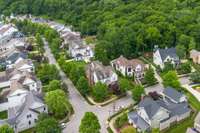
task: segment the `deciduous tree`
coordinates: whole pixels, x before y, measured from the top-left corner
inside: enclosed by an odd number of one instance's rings
[[[48,106],[49,112],[53,114],[56,118],[62,118],[66,116],[68,112],[69,114],[71,107],[68,101],[67,102],[67,98],[64,91],[60,90],[53,90],[55,91],[51,91],[47,93],[45,97],[45,101]]]
[[[100,133],[100,128],[101,128],[97,117],[94,113],[90,112],[86,112],[84,116],[81,121],[81,124],[79,128],[79,132],[82,133]]]
[[[164,75],[163,78],[163,85],[166,87],[170,86],[171,87],[178,89],[180,89],[181,85],[180,87],[180,83],[178,79],[177,75],[175,71],[170,71]]]
[[[14,133],[14,130],[10,127],[7,125],[4,125],[0,126],[0,132],[3,133]]]

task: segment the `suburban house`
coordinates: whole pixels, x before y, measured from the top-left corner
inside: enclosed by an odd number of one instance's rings
[[[68,52],[71,57],[75,60],[77,61],[84,60],[85,62],[89,62],[92,57],[94,57],[94,53],[91,47],[91,46],[84,44],[86,43],[82,40],[81,35],[79,32],[75,32],[71,30],[71,28],[66,26],[63,24],[58,23],[53,21],[46,21],[42,19],[41,18],[41,22],[40,22],[40,18],[32,18],[31,21],[33,22],[40,23],[45,23],[50,27],[58,32],[63,40],[61,47],[62,48],[66,47],[68,48]]]
[[[17,133],[30,128],[34,127],[40,113],[44,112],[48,112],[47,106],[43,103],[43,98],[41,95],[41,90],[42,86],[41,81],[37,79],[34,73],[35,69],[33,62],[27,58],[26,47],[26,40],[22,33],[16,31],[14,26],[8,25],[0,24],[0,65],[4,67],[6,71],[0,72],[0,112],[6,112],[8,118],[3,120],[0,119],[0,126],[3,124],[7,124],[11,126],[14,130]]]
[[[0,45],[0,51],[2,52],[10,49],[14,47],[15,48],[21,48],[21,49],[25,47],[25,39],[23,38],[12,38],[12,39],[8,41],[1,44]]]
[[[13,25],[9,24],[6,24],[0,27],[0,39],[1,39],[7,36],[12,36],[13,33],[18,31]]]
[[[193,61],[194,63],[199,64],[200,64],[200,51],[195,50],[191,50],[190,53],[190,57]]]
[[[77,61],[82,60],[89,61],[90,59],[90,58],[94,57],[94,53],[91,47],[90,46],[85,44],[81,38],[80,33],[77,33],[69,30],[65,30],[65,32],[61,32],[61,37],[63,38],[63,42],[62,47],[67,47],[69,52],[69,55]]]
[[[5,72],[1,72],[0,75],[0,88],[8,88],[10,87],[12,82],[15,81],[19,82],[20,83],[24,86],[28,87],[29,91],[30,90],[40,91],[41,87],[41,85],[40,81],[36,78],[34,74],[27,71],[21,71],[14,69],[10,69]]]
[[[94,57],[94,54],[90,46],[88,45],[82,45],[76,44],[74,41],[73,43],[69,45],[69,53],[71,57],[72,57],[77,61],[83,60],[87,62],[91,59],[90,58]]]
[[[8,114],[8,118],[4,120],[0,120],[0,125],[7,124],[9,124],[12,128],[13,126],[14,131],[17,133],[33,127],[34,127],[38,119],[39,114],[44,113],[48,113],[48,110],[47,105],[45,105],[43,101],[43,97],[39,94],[37,92],[31,91],[29,92],[27,92],[26,96],[25,96],[21,99],[21,103],[17,106],[8,108],[7,112]]]
[[[17,60],[13,66],[13,68],[17,70],[23,72],[27,72],[25,71],[32,73],[35,71],[35,68],[33,63],[32,60],[28,59],[23,59],[25,60]]]
[[[155,63],[158,67],[159,65],[161,69],[163,69],[165,65],[165,63],[169,62],[170,63],[174,65],[174,67],[176,67],[180,64],[180,60],[177,54],[176,53],[176,49],[174,48],[167,48],[165,49],[157,49],[153,54],[153,59],[154,65]]]
[[[27,59],[27,54],[19,51],[17,51],[15,52],[10,54],[6,59],[6,68],[8,69],[13,68],[14,65],[23,60]]]
[[[140,79],[144,78],[145,71],[148,67],[148,65],[145,65],[141,60],[137,59],[133,59],[129,60],[122,56],[120,56],[120,57],[112,61],[111,62],[111,66],[116,70],[120,72],[123,76],[127,76],[132,77],[133,75],[136,79]]]
[[[131,124],[140,131],[149,131],[153,128],[158,128],[161,130],[168,128],[171,124],[175,122],[179,122],[184,119],[190,116],[191,110],[188,105],[187,100],[184,99],[185,96],[181,93],[175,90],[172,92],[177,92],[172,96],[173,95],[168,95],[168,93],[163,93],[163,97],[160,98],[156,100],[154,100],[150,97],[144,97],[138,105],[136,111],[130,112],[128,115],[129,123]],[[174,96],[176,97],[176,96],[180,98],[175,99]],[[170,88],[165,88],[168,89]]]
[[[111,87],[116,85],[118,81],[118,77],[116,73],[114,71],[111,66],[105,66],[100,62],[98,61],[95,61],[91,62],[91,63],[87,65],[86,70],[86,76],[88,79],[90,85],[94,85],[99,82],[103,83]]]
[[[68,49],[69,54],[74,60],[78,61],[83,60],[87,62],[90,61],[90,58],[94,57],[94,53],[91,47],[90,46],[85,44],[82,39],[80,33],[72,31],[70,28],[58,23],[52,22],[48,22],[49,26],[57,31],[60,35],[63,40],[62,46],[60,47],[67,47]]]

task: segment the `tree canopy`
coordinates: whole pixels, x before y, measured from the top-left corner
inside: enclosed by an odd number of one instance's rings
[[[97,116],[93,113],[91,112],[86,112],[84,116],[81,121],[81,124],[79,128],[79,132],[82,133],[100,133],[100,128],[101,128],[99,123],[98,120]]]
[[[190,0],[114,0],[63,0],[61,1],[51,0],[0,0],[0,10],[3,14],[8,15],[12,13],[17,14],[25,14],[30,13],[34,15],[40,15],[59,20],[67,24],[73,25],[75,30],[81,31],[82,35],[96,35],[99,42],[95,48],[96,54],[96,58],[106,63],[108,60],[124,55],[127,57],[134,57],[145,51],[152,51],[155,44],[162,48],[180,45],[184,46],[184,49],[190,49],[195,46],[200,50],[200,42],[199,33],[200,26],[199,22],[200,14],[200,1]]]
[[[2,125],[1,127],[0,125],[0,129],[1,133],[14,133],[14,130],[10,127],[7,125]]]
[[[92,89],[92,96],[94,97],[95,101],[100,102],[101,102],[105,100],[106,100],[106,97],[107,99],[109,95],[108,88],[106,85],[107,84],[103,84],[99,82],[97,83],[96,83],[94,87]]]
[[[172,87],[178,89],[180,89],[181,86],[179,80],[175,71],[170,71],[166,73],[163,77],[163,85],[166,87]]]
[[[49,83],[47,91],[53,91],[59,89],[61,89],[62,88],[61,83],[59,80],[51,80],[53,81],[49,81],[51,82]]]
[[[148,85],[154,85],[157,81],[156,77],[155,79],[155,74],[153,68],[150,67],[146,72],[144,77],[145,81],[147,84]]]
[[[47,84],[51,81],[57,79],[59,79],[59,72],[56,67],[55,65],[46,64],[42,64],[38,69],[36,73],[37,73],[37,75],[42,82],[43,84]]]
[[[58,122],[53,118],[51,118],[51,117],[47,115],[41,114],[41,117],[39,114],[39,119],[37,123],[36,124],[36,129],[35,127],[36,133],[61,133],[61,129]]]
[[[136,100],[134,101],[139,102],[141,99],[141,97],[144,93],[144,87],[140,85],[135,85],[135,86],[132,90],[132,96],[133,100]]]
[[[68,102],[64,91],[60,90],[53,90],[55,91],[51,91],[47,93],[45,97],[45,101],[48,106],[49,112],[53,114],[56,118],[63,118],[70,111],[71,107],[69,103],[69,100]]]

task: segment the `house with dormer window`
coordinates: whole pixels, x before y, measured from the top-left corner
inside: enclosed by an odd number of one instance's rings
[[[168,48],[164,49],[157,49],[153,54],[153,59],[154,65],[155,63],[158,67],[159,65],[162,70],[165,66],[165,63],[169,62],[169,63],[173,64],[174,67],[177,67],[180,63],[180,59],[176,52],[176,49],[174,48]]]

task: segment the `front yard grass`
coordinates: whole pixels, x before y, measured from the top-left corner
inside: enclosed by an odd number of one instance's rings
[[[7,111],[4,111],[0,112],[0,119],[7,119],[8,116]]]
[[[20,132],[21,133],[34,133],[35,129],[34,131],[34,128],[30,128],[32,129],[28,129],[24,131]]]

